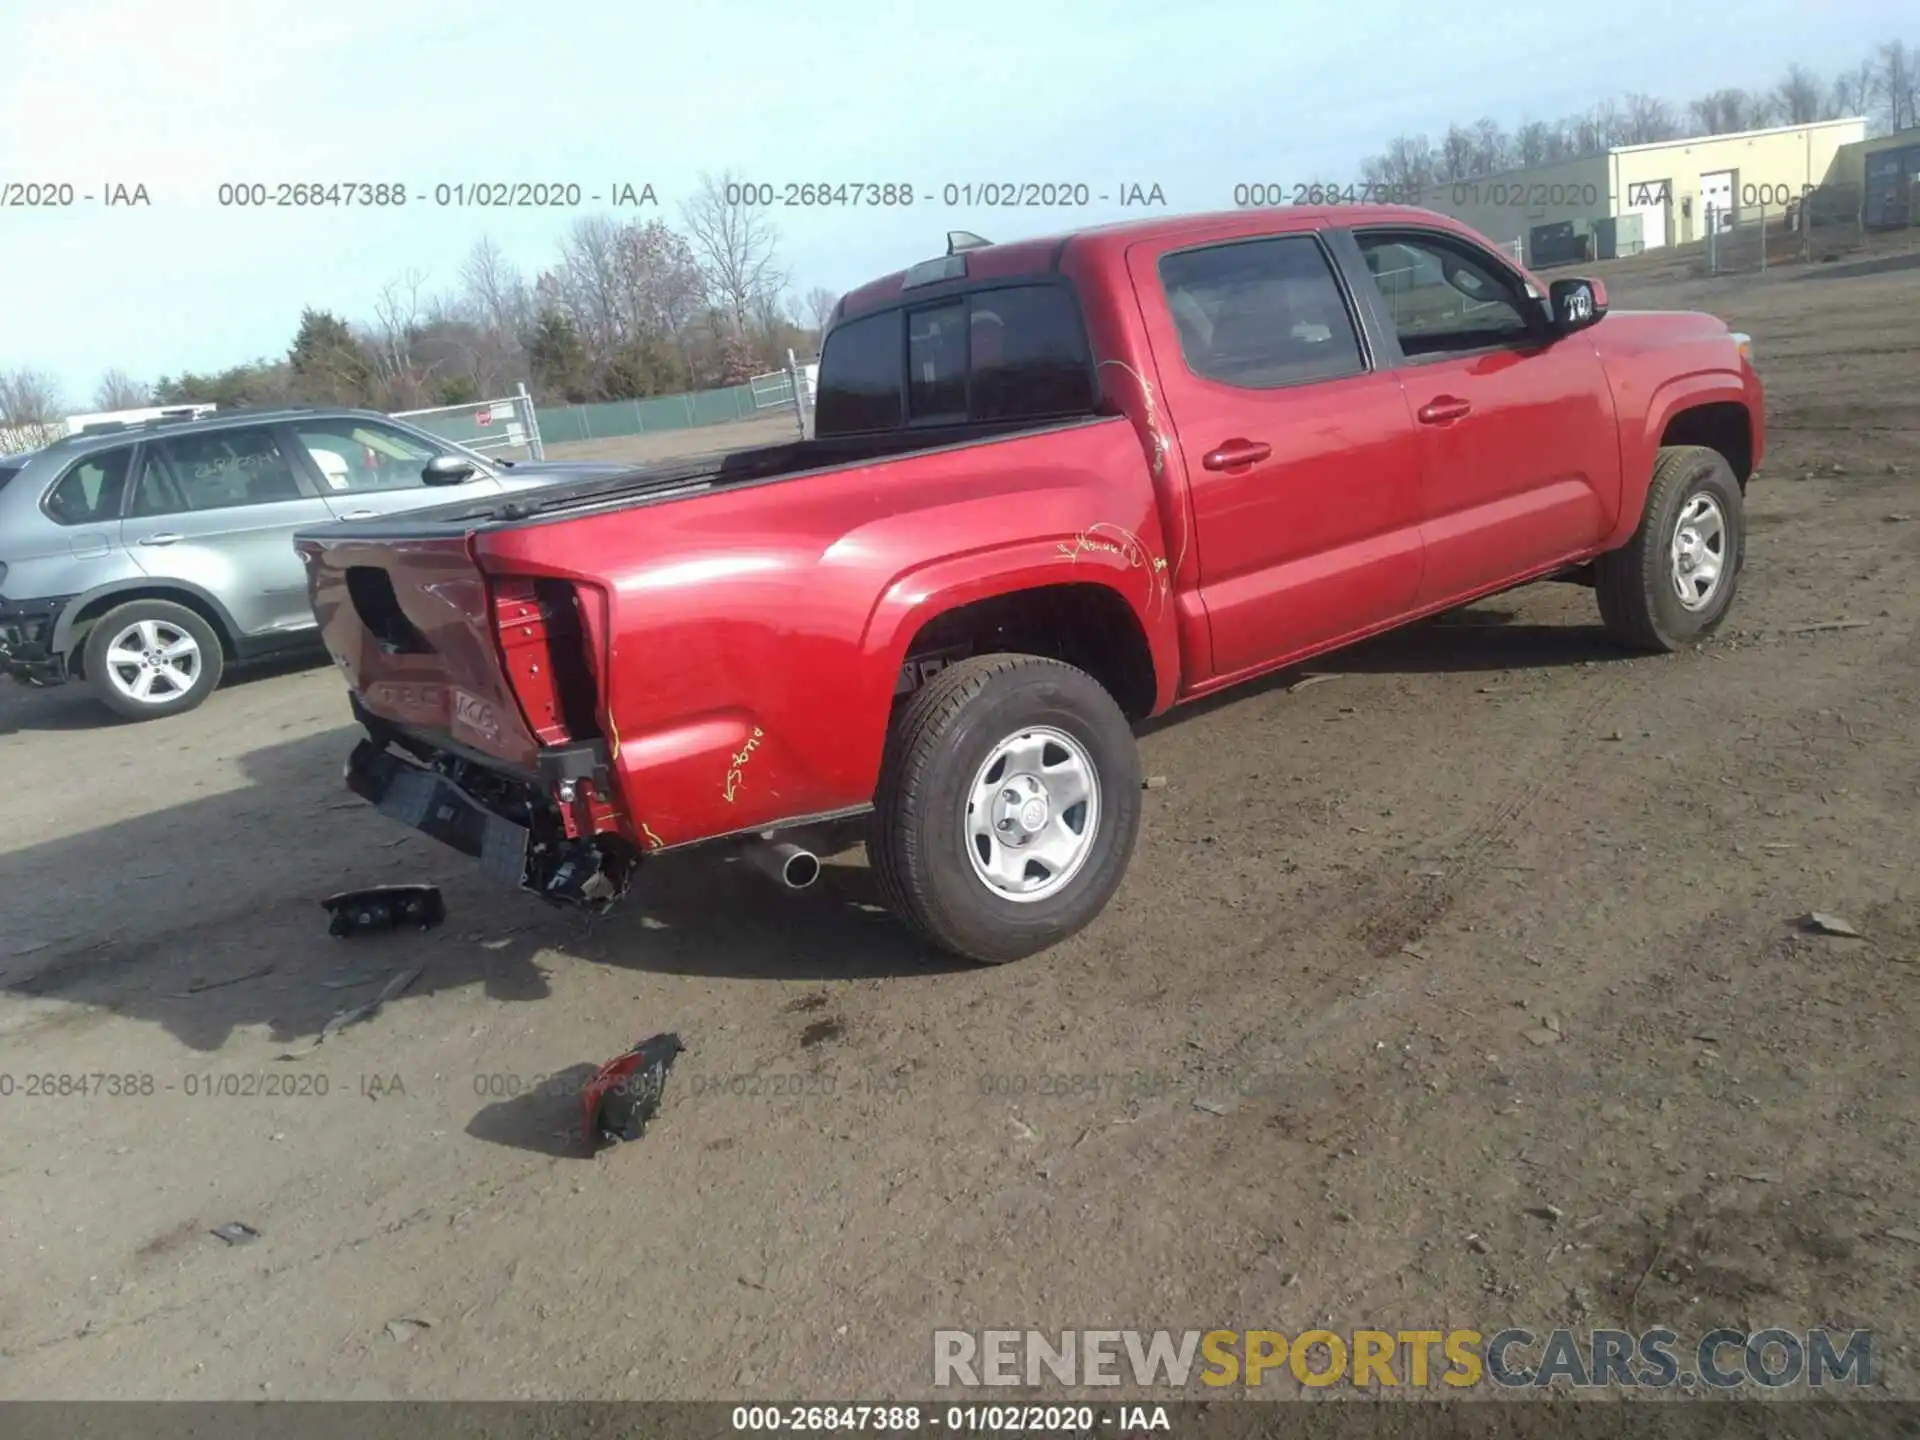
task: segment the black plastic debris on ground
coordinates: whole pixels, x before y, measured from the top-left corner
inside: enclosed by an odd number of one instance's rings
[[[260,1232],[244,1222],[234,1221],[215,1227],[210,1233],[230,1246],[249,1244],[262,1237]]]
[[[660,1107],[668,1070],[686,1048],[676,1034],[666,1033],[650,1037],[599,1069],[583,1091],[583,1120],[586,1140],[589,1148],[639,1139]]]
[[[329,933],[336,937],[349,937],[416,924],[422,931],[442,923],[446,917],[446,907],[439,888],[429,885],[395,885],[343,892],[320,902],[331,915]]]

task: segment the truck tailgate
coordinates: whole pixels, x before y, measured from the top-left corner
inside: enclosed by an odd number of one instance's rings
[[[521,769],[533,770],[540,746],[517,701],[505,670],[493,598],[464,528],[458,532],[368,539],[303,532],[294,542],[307,567],[313,606],[323,640],[368,712],[416,734],[442,739]]]

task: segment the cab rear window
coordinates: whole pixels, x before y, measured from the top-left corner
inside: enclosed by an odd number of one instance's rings
[[[827,340],[819,366],[815,435],[842,435],[922,425],[1067,417],[1092,412],[1096,397],[1089,345],[1072,292],[1056,284],[1030,284],[989,289],[863,317],[836,328]]]

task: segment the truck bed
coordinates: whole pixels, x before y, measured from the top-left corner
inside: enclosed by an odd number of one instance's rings
[[[543,519],[625,508],[717,490],[781,482],[828,470],[885,461],[1042,432],[1110,421],[1112,417],[1088,416],[1040,422],[1018,421],[934,427],[857,436],[818,438],[709,454],[682,461],[639,466],[626,473],[558,483],[520,494],[451,502],[391,516],[335,523],[307,534],[316,539],[400,539],[445,534],[450,528],[479,533]]]

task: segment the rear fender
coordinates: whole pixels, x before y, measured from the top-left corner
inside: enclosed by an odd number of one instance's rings
[[[853,712],[864,718],[858,742],[860,770],[877,785],[896,681],[916,636],[937,617],[977,602],[1036,589],[1072,584],[1097,584],[1118,594],[1133,612],[1146,637],[1155,672],[1155,712],[1172,705],[1181,668],[1170,575],[1157,519],[1149,517],[1138,531],[1110,522],[1098,522],[1068,536],[1027,540],[941,559],[897,576],[880,595],[864,636],[860,673],[874,689]]]

